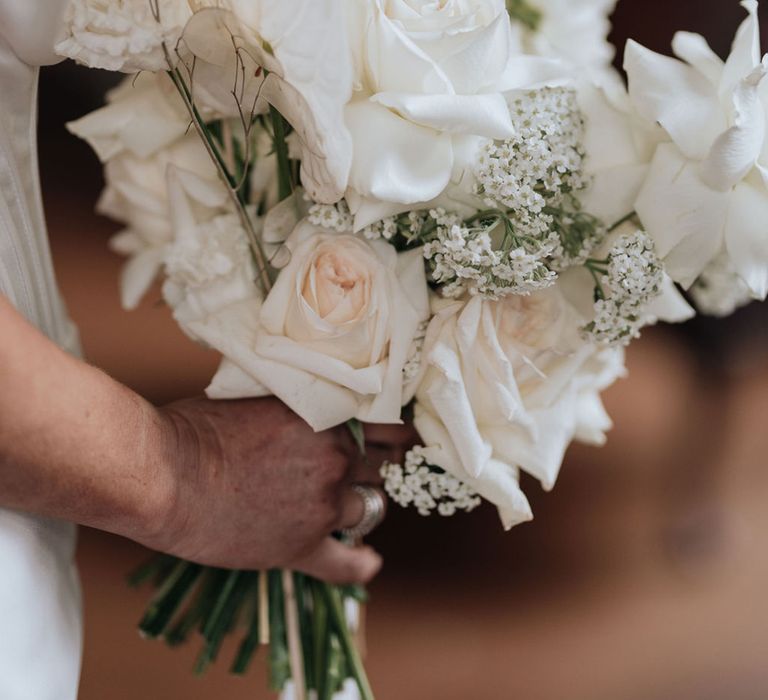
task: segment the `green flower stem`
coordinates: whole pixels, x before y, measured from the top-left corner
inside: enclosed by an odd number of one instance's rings
[[[336,587],[328,585],[323,585],[323,590],[331,621],[339,641],[351,674],[357,683],[363,700],[374,700],[374,696],[371,688],[360,656],[352,638],[346,618],[340,590]]]
[[[625,223],[632,220],[637,217],[636,212],[632,211],[620,219],[608,228],[609,233],[613,232]]]
[[[245,637],[242,641],[231,669],[232,673],[238,675],[244,675],[248,669],[253,658],[259,647],[260,627],[260,617],[258,593],[258,581],[254,579],[254,584],[248,594],[250,607],[247,618],[247,633]],[[260,578],[267,575],[265,572],[259,572],[255,575]]]
[[[211,663],[215,661],[226,634],[231,631],[234,621],[253,580],[251,572],[241,571],[230,571],[227,576],[210,614],[203,628],[203,633],[206,643],[198,659],[195,669],[196,674],[202,674]]]
[[[329,686],[328,673],[329,638],[330,630],[328,619],[328,608],[322,590],[322,584],[317,581],[310,581],[312,597],[312,652],[311,657],[314,663],[314,687],[317,691],[319,700],[326,700],[326,690]]]
[[[194,600],[188,609],[172,627],[164,633],[164,638],[167,644],[172,647],[181,645],[187,640],[191,632],[199,625],[201,630],[205,625],[216,601],[218,593],[226,575],[224,571],[217,569],[206,569],[203,573],[203,579]]]
[[[293,185],[291,173],[291,167],[286,139],[285,121],[283,117],[276,108],[270,105],[270,117],[272,122],[273,140],[274,148],[277,159],[278,173],[278,199],[281,201],[288,198],[293,192]]]
[[[164,43],[163,47],[169,68],[168,74],[182,99],[197,133],[213,162],[232,202],[251,243],[251,247],[255,258],[261,284],[265,294],[272,288],[272,281],[270,277],[268,261],[258,236],[246,208],[245,195],[237,188],[238,182],[231,173],[210,130],[195,105],[192,93],[179,69],[175,67],[168,48]]]
[[[273,690],[280,692],[291,677],[291,673],[284,614],[284,597],[281,578],[281,572],[277,570],[268,571],[269,616],[270,620],[270,645],[269,649],[270,667],[270,684]]]
[[[179,560],[161,586],[146,612],[139,625],[140,632],[148,638],[156,638],[161,635],[195,583],[202,570],[202,566]]]
[[[153,555],[150,559],[145,562],[130,574],[127,578],[128,585],[133,588],[137,588],[150,580],[160,577],[162,581],[175,566],[176,558],[168,555]]]
[[[541,12],[537,9],[529,4],[526,0],[507,0],[507,8],[511,18],[517,20],[533,32],[537,31],[543,17]]]

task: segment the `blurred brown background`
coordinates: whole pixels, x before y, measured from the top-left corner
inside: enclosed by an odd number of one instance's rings
[[[396,509],[372,542],[386,555],[385,570],[373,586],[368,616],[368,665],[379,700],[564,700],[765,700],[768,696],[768,550],[764,542],[768,527],[768,429],[768,312],[755,305],[726,322],[698,321],[681,329],[655,328],[629,351],[630,377],[609,392],[607,402],[617,425],[605,450],[572,448],[556,491],[546,495],[530,480],[526,485],[536,516],[535,522],[504,535],[491,508],[451,520],[427,519]],[[62,65],[43,73],[41,139],[46,205],[59,278],[90,360],[157,403],[200,392],[216,366],[217,357],[191,344],[176,328],[155,289],[137,312],[125,313],[118,306],[117,277],[121,262],[105,245],[115,226],[91,213],[100,188],[100,168],[89,149],[65,133],[63,123],[98,106],[113,76]],[[140,640],[134,628],[149,592],[127,590],[123,575],[148,554],[134,543],[84,529],[79,551],[85,597],[86,635],[81,700],[268,699],[262,664],[245,679],[229,677],[221,668],[201,680],[190,675],[195,648],[172,652],[159,644]],[[700,31],[723,56],[743,13],[736,0],[621,0],[615,16],[614,42],[621,47],[628,35],[650,47],[667,53],[674,29]]]

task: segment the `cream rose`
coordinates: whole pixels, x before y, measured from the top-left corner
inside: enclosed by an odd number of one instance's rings
[[[387,242],[363,240],[352,235],[330,233],[305,221],[299,224],[286,243],[290,258],[262,305],[252,300],[231,305],[206,319],[188,324],[189,331],[223,353],[226,359],[207,391],[212,398],[231,398],[274,394],[319,431],[355,418],[368,422],[399,423],[402,405],[411,397],[404,392],[403,370],[419,325],[429,314],[423,259],[419,250],[399,254]]]
[[[466,302],[436,301],[435,315],[428,329],[423,352],[425,374],[417,390],[416,426],[426,446],[428,460],[466,481],[499,507],[506,527],[525,518],[527,504],[521,503],[517,479],[517,466],[536,477],[548,489],[554,485],[567,445],[574,439],[600,444],[611,424],[598,394],[623,373],[622,352],[614,349],[601,350],[583,340],[579,331],[584,319],[569,305],[558,286],[527,296],[511,296],[495,303],[475,296]]]
[[[373,0],[349,3],[349,32],[356,61],[357,88],[346,110],[346,122],[355,143],[347,197],[359,227],[414,204],[428,202],[440,195],[474,156],[480,139],[505,139],[514,133],[504,92],[550,79],[560,70],[547,60],[517,55],[504,0]]]

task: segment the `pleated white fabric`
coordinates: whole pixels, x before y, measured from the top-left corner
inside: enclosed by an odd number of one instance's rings
[[[72,700],[77,697],[82,637],[79,583],[73,560],[75,540],[75,526],[0,509],[0,699],[5,700]],[[40,195],[36,146],[36,109],[38,68],[25,63],[19,56],[35,61],[37,47],[28,43],[33,33],[13,20],[22,16],[39,17],[41,25],[49,21],[56,3],[39,0],[0,0],[0,290],[17,309],[56,343],[74,353],[78,352],[77,333],[67,316],[55,283]],[[30,52],[20,51],[18,41],[27,42]]]

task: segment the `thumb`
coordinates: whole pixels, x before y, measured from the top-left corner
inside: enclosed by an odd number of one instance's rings
[[[367,583],[378,573],[382,564],[382,558],[371,548],[366,546],[360,547],[350,547],[335,539],[328,537],[316,549],[293,564],[292,568],[329,583],[338,585],[360,583]]]

